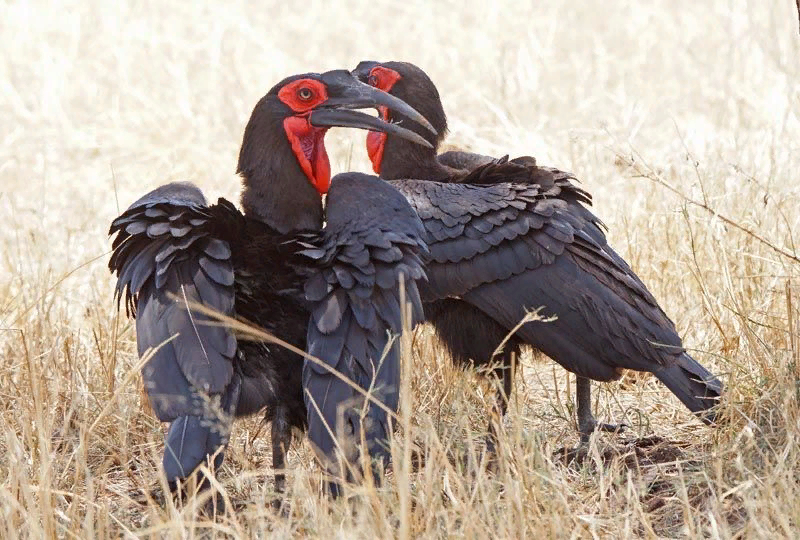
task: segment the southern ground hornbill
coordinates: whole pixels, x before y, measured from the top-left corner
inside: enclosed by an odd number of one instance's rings
[[[110,234],[116,233],[109,268],[118,276],[116,296],[125,298],[128,312],[135,317],[139,355],[155,350],[142,371],[150,401],[160,421],[170,422],[162,464],[171,487],[226,445],[233,418],[265,410],[270,421],[277,490],[282,491],[285,456],[293,428],[305,430],[321,458],[331,466],[338,441],[332,435],[337,428],[361,441],[359,413],[346,405],[358,402],[361,395],[329,372],[280,346],[237,338],[228,326],[214,324],[211,317],[188,307],[195,303],[254,323],[278,337],[313,354],[364,389],[375,386],[375,393],[390,411],[397,410],[400,372],[397,346],[382,358],[389,332],[401,331],[400,279],[402,275],[415,319],[421,318],[421,306],[415,280],[425,277],[419,254],[426,251],[422,223],[407,202],[394,188],[373,176],[347,172],[332,179],[323,137],[330,126],[383,130],[422,144],[430,144],[413,132],[350,109],[383,106],[429,125],[426,120],[398,99],[356,80],[347,70],[291,76],[272,88],[255,106],[244,133],[237,169],[243,180],[242,212],[225,199],[209,205],[200,190],[190,183],[171,183],[148,193],[112,222]],[[371,402],[367,409],[364,434],[371,458],[387,458],[388,412]],[[337,423],[338,407],[344,408],[344,424]],[[214,460],[217,468],[224,458],[221,451]],[[343,457],[352,463],[358,456],[351,453]],[[322,195],[328,193],[324,210]]]
[[[597,423],[591,411],[590,380],[608,381],[620,378],[623,368],[654,373],[688,408],[709,424],[714,422],[713,408],[722,392],[722,383],[686,353],[674,325],[627,263],[607,244],[600,220],[583,205],[592,203],[589,194],[572,184],[573,176],[556,169],[538,167],[530,156],[509,162],[466,152],[448,152],[437,156],[436,149],[447,131],[446,117],[435,85],[419,67],[403,62],[361,62],[353,72],[362,80],[406,101],[431,121],[439,136],[422,132],[401,115],[381,109],[382,117],[417,130],[434,148],[412,145],[390,134],[373,132],[367,136],[367,149],[375,171],[404,194],[418,212],[426,228],[433,261],[427,267],[428,283],[420,287],[427,317],[457,363],[487,363],[498,344],[526,316],[526,311],[544,305],[543,315],[556,315],[556,321],[525,323],[507,343],[500,359],[503,385],[499,395],[502,413],[513,382],[511,353],[518,353],[522,342],[531,345],[577,375],[577,423],[584,442],[594,429],[614,430],[616,426]]]

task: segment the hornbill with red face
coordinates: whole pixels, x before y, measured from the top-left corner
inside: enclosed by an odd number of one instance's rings
[[[572,183],[572,174],[540,166],[530,156],[510,161],[459,151],[437,155],[436,150],[447,130],[446,117],[436,88],[425,72],[408,62],[364,62],[353,71],[358,78],[409,103],[431,121],[438,134],[434,136],[410,125],[405,117],[380,108],[382,119],[401,123],[428,139],[433,148],[409,144],[391,134],[372,132],[367,136],[367,149],[375,171],[405,195],[422,219],[433,261],[427,265],[428,283],[420,287],[427,317],[457,362],[487,362],[504,337],[522,320],[528,310],[544,305],[543,315],[557,315],[555,322],[527,322],[511,337],[502,354],[500,406],[504,415],[513,381],[510,357],[526,342],[577,375],[577,405],[578,427],[584,442],[595,429],[614,431],[617,426],[597,423],[591,411],[590,380],[608,381],[620,378],[623,369],[651,372],[704,421],[712,424],[716,415],[711,411],[722,391],[721,382],[685,352],[674,325],[629,265],[607,244],[602,223],[584,205],[592,203],[589,195]]]
[[[232,317],[245,319],[318,358],[378,398],[390,412],[397,410],[400,372],[397,346],[383,356],[390,332],[401,332],[400,279],[405,280],[406,295],[416,319],[422,318],[416,280],[425,277],[420,255],[427,252],[422,224],[413,209],[397,191],[375,177],[356,173],[339,174],[332,180],[323,136],[331,125],[384,131],[419,144],[430,144],[414,132],[351,109],[382,106],[431,127],[424,118],[400,100],[356,80],[347,70],[289,76],[269,91],[255,106],[244,133],[237,170],[243,181],[242,212],[224,198],[211,205],[192,183],[170,183],[148,193],[112,222],[109,234],[115,234],[109,268],[117,276],[116,297],[125,297],[128,313],[135,317],[139,355],[151,354],[142,371],[150,402],[159,420],[170,423],[162,465],[172,488],[216,451],[215,466],[220,466],[233,418],[265,410],[270,421],[277,490],[283,490],[283,470],[292,428],[305,430],[323,460],[333,460],[338,441],[332,435],[338,428],[360,442],[362,425],[356,405],[362,395],[323,368],[280,346],[238,338],[230,328],[213,322],[213,317],[191,307],[194,302]],[[372,401],[367,407],[364,434],[370,457],[385,459],[390,415]],[[351,462],[357,458],[352,452],[344,457]],[[324,210],[322,195],[328,193]]]

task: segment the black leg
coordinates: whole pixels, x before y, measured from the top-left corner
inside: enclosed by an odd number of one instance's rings
[[[521,343],[515,336],[507,340],[501,355],[493,356],[497,346],[506,339],[509,329],[505,327],[477,308],[461,300],[446,299],[424,304],[426,318],[434,327],[456,366],[484,370],[489,363],[501,365],[486,375],[495,377],[496,381],[501,382],[492,408],[486,444],[489,454],[495,454],[497,441],[497,429],[494,423],[502,420],[508,407],[508,400],[513,387],[514,370],[512,358],[519,359]]]
[[[591,383],[590,379],[580,376],[576,376],[576,397],[578,426],[581,444],[588,443],[591,435],[594,431],[615,432],[622,432],[626,426],[625,424],[613,425],[615,424],[598,424],[592,412],[591,405]]]
[[[515,370],[515,365],[519,348],[514,346],[510,352],[502,354],[502,369],[495,371],[495,377],[502,379],[502,386],[498,388],[492,410],[488,428],[487,449],[491,455],[496,455],[496,448],[499,443],[496,426],[500,425],[507,411],[509,402],[513,389]]]
[[[271,421],[271,439],[273,463],[273,468],[275,476],[275,491],[282,494],[285,490],[285,480],[286,454],[291,444],[292,435],[290,426],[286,420],[285,412],[279,408],[275,413]]]
[[[576,383],[576,399],[578,426],[581,443],[588,443],[591,435],[595,430],[597,423],[593,415],[591,408],[591,383],[589,379],[581,376],[577,376]]]

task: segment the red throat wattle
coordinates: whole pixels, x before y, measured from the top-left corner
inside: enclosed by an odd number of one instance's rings
[[[284,120],[284,128],[289,142],[299,164],[310,182],[321,195],[326,194],[330,186],[331,176],[330,162],[324,144],[324,137],[328,128],[315,127],[310,124],[309,115],[303,116],[290,116]]]
[[[376,174],[380,174],[381,166],[386,144],[388,137],[387,133],[371,131],[367,134],[366,145],[369,157],[372,163],[373,170]],[[369,84],[385,92],[389,93],[397,81],[402,78],[398,72],[392,69],[381,66],[376,66],[370,70],[369,79]],[[390,121],[388,107],[382,106],[379,109],[380,118],[386,122]]]
[[[366,141],[366,145],[369,158],[372,164],[373,170],[376,174],[380,174],[382,160],[388,135],[383,132],[371,131],[367,134]],[[382,105],[379,109],[380,118],[388,122],[389,118],[388,108]]]

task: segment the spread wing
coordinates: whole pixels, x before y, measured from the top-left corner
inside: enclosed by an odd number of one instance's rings
[[[374,177],[349,172],[334,178],[327,202],[327,226],[319,238],[308,237],[303,255],[313,261],[311,273],[305,289],[307,298],[313,305],[308,332],[308,352],[353,381],[360,388],[368,391],[392,413],[398,409],[400,382],[400,352],[396,344],[390,346],[391,336],[402,332],[403,299],[400,293],[400,282],[405,284],[405,301],[411,304],[411,325],[423,319],[422,307],[416,283],[425,276],[420,255],[426,251],[423,225],[403,197],[387,184]],[[389,415],[383,408],[372,402],[365,403],[362,395],[321,366],[307,360],[304,369],[304,385],[309,421],[309,437],[319,452],[330,460],[339,446],[348,462],[353,463],[358,455],[347,448],[347,439],[366,440],[370,457],[388,459],[387,444],[391,429]]]
[[[215,232],[217,223],[224,217],[232,217],[233,224],[241,214],[229,203],[221,199],[218,205],[208,207],[200,189],[189,183],[171,183],[144,196],[112,222],[109,234],[115,235],[109,269],[117,275],[116,296],[119,302],[124,296],[127,312],[136,318],[137,344],[140,356],[155,350],[142,371],[150,402],[160,420],[172,422],[164,464],[170,480],[187,475],[206,455],[225,443],[230,422],[227,418],[236,402],[240,385],[234,376],[233,361],[237,351],[236,339],[228,328],[213,323],[211,318],[187,307],[195,302],[230,316],[234,313],[234,276],[230,243]]]

